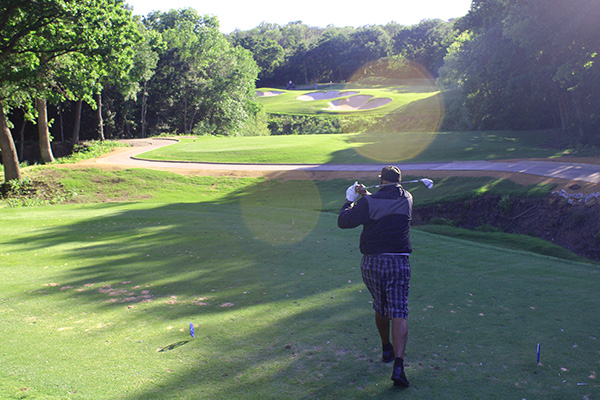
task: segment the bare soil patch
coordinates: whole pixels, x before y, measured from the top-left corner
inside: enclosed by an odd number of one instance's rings
[[[549,241],[567,249],[581,256],[594,260],[600,260],[600,207],[597,203],[591,206],[583,204],[569,204],[565,199],[553,194],[547,197],[539,199],[505,199],[499,196],[487,196],[462,202],[415,208],[413,217],[415,225],[424,224],[440,218],[451,222],[453,226],[469,229],[475,229],[484,226],[494,227],[504,232],[529,235]]]

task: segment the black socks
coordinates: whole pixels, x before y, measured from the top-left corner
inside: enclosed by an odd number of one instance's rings
[[[394,368],[399,367],[401,367],[402,370],[404,370],[404,360],[401,358],[395,358]]]

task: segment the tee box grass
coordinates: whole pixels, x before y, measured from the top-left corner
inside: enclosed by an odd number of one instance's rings
[[[391,366],[380,362],[380,348],[368,292],[360,280],[358,230],[341,230],[336,227],[337,209],[348,182],[302,183],[228,178],[219,183],[188,178],[183,186],[173,174],[146,172],[155,185],[152,195],[130,202],[85,203],[2,210],[0,248],[0,317],[2,369],[0,391],[6,399],[282,399],[396,398],[421,399],[444,398],[593,398],[600,388],[596,375],[598,368],[598,268],[591,265],[412,230],[413,245],[407,373],[413,387],[399,393],[390,380]],[[88,182],[136,181],[140,176],[133,170],[98,176],[90,169]],[[536,343],[541,343],[541,365],[536,360]],[[168,186],[182,190],[177,202]],[[213,184],[221,185],[222,191],[205,191]],[[195,340],[189,334],[189,322],[195,326]]]

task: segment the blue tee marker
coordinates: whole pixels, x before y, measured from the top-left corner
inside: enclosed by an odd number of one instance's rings
[[[537,364],[539,367],[540,363],[540,345],[538,342],[537,347]]]
[[[195,338],[195,332],[194,327],[192,322],[191,321],[189,325],[190,333],[191,337],[194,338]]]

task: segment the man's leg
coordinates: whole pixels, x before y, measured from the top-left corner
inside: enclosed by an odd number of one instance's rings
[[[392,329],[392,333],[395,355],[394,372],[393,370],[392,378],[395,386],[406,387],[410,387],[404,371],[404,361],[405,351],[408,335],[408,331],[407,320],[403,318],[393,318],[391,323]]]
[[[395,357],[398,358],[404,359],[406,346],[408,337],[408,331],[407,320],[403,318],[392,318],[392,332],[393,344],[395,351]]]
[[[375,320],[378,331],[382,341],[382,345],[390,344],[390,322],[389,318],[382,316],[376,312],[375,315]]]
[[[393,345],[390,341],[390,319],[375,312],[375,320],[378,331],[381,339],[382,345],[382,361],[386,363],[393,362],[395,357]]]

